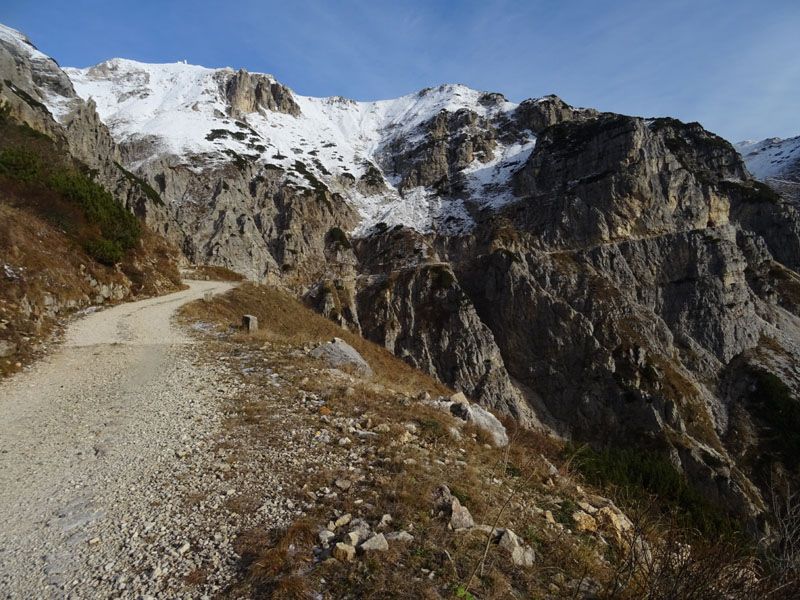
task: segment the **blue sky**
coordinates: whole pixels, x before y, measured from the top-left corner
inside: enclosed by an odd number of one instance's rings
[[[644,116],[670,116],[698,122],[732,141],[800,135],[800,0],[785,0],[537,1],[483,0],[386,2],[382,0],[170,1],[5,0],[0,7],[0,22],[27,33],[35,45],[65,66],[85,67],[116,56],[148,62],[186,61],[211,67],[231,67],[272,74],[299,94],[319,96],[339,95],[364,100],[392,98],[444,83],[460,83],[482,90],[501,92],[512,101],[554,93],[573,105]]]

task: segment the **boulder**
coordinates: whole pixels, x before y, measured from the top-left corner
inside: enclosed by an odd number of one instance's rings
[[[384,535],[381,533],[376,535],[375,535],[361,544],[360,548],[364,553],[379,552],[388,550],[388,543]]]
[[[518,566],[522,566],[529,567],[533,565],[535,558],[535,554],[532,548],[524,544],[523,540],[511,530],[507,528],[502,535],[499,541],[499,546],[509,552],[513,563]]]
[[[461,403],[469,405],[469,401],[463,392],[458,392],[450,396],[450,401],[454,403]]]
[[[242,320],[242,328],[249,332],[253,332],[258,330],[258,321],[256,316],[250,315],[243,315]]]
[[[334,527],[337,528],[344,526],[350,523],[352,519],[352,514],[348,513],[337,518],[334,524]]]
[[[468,509],[461,504],[458,498],[453,498],[451,505],[451,515],[450,524],[454,530],[470,528],[474,527],[474,521]]]
[[[627,535],[634,527],[632,522],[628,518],[628,517],[619,511],[609,506],[599,509],[596,515],[596,521],[601,528],[612,533],[619,545],[624,543]]]
[[[402,543],[409,543],[414,540],[414,536],[405,531],[399,531],[386,534],[385,537],[388,541],[394,541]]]
[[[16,352],[17,348],[15,344],[9,341],[4,340],[0,340],[0,358],[4,358],[12,355]]]
[[[354,348],[339,338],[334,338],[331,342],[319,346],[311,351],[311,356],[325,361],[333,368],[350,367],[362,375],[367,376],[372,375],[372,370],[370,366]]]
[[[431,493],[431,499],[436,511],[449,511],[454,499],[447,485],[441,484]]]
[[[462,402],[455,402],[449,406],[451,414],[488,432],[492,435],[493,441],[496,446],[501,447],[508,445],[508,437],[505,428],[499,420],[491,413],[479,405],[473,404],[469,404],[466,401]]]
[[[335,534],[331,531],[327,529],[323,529],[318,535],[319,540],[321,544],[326,547],[335,537]]]

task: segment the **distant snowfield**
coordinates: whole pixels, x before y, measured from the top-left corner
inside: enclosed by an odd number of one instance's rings
[[[379,166],[379,157],[386,146],[399,137],[408,148],[426,141],[420,126],[443,110],[451,112],[466,108],[488,118],[513,111],[517,105],[508,101],[487,107],[478,102],[483,93],[460,85],[444,85],[392,100],[359,102],[338,97],[316,98],[292,94],[302,113],[298,117],[270,111],[247,114],[245,123],[226,116],[228,102],[219,83],[234,74],[233,69],[211,69],[182,63],[148,64],[122,59],[113,59],[86,69],[65,68],[79,97],[95,100],[98,112],[119,144],[144,138],[157,139],[161,152],[183,157],[202,155],[229,162],[231,151],[254,158],[258,162],[291,168],[298,159],[319,179],[329,184],[338,176],[348,173],[359,179],[372,165]],[[354,233],[364,233],[377,223],[401,224],[423,231],[468,229],[474,225],[463,200],[442,199],[433,191],[420,188],[408,191],[401,197],[396,188],[400,181],[391,173],[384,173],[389,191],[379,196],[364,196],[352,188],[343,193],[364,218]],[[530,155],[536,140],[531,133],[527,144],[497,145],[493,161],[483,164],[476,160],[464,171],[474,208],[493,208],[511,200],[510,173]],[[293,185],[307,185],[305,181],[297,178]]]
[[[752,175],[761,180],[771,177],[779,179],[785,175],[787,169],[796,164],[800,163],[800,136],[786,139],[770,138],[758,142],[750,141],[745,141],[735,144],[735,148],[739,151]]]

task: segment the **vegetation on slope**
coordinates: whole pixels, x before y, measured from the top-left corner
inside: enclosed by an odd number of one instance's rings
[[[64,151],[50,138],[35,131],[25,124],[17,124],[7,117],[0,121],[0,187],[7,193],[5,201],[18,206],[23,205],[65,232],[85,249],[89,255],[103,264],[114,265],[122,260],[124,251],[137,245],[141,236],[141,226],[135,216],[129,212],[102,186],[93,180],[91,172],[86,168],[68,159]]]
[[[705,535],[711,536],[730,535],[735,532],[735,524],[715,505],[707,499],[699,489],[688,482],[685,476],[676,469],[662,453],[652,450],[625,448],[607,448],[599,452],[585,446],[577,449],[571,448],[567,453],[588,482],[601,487],[615,489],[617,496],[625,499],[626,505],[646,503],[652,498],[660,502],[662,512],[671,514],[676,521]]]

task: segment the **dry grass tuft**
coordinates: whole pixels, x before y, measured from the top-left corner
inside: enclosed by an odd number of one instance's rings
[[[312,597],[312,590],[306,578],[298,575],[290,575],[281,578],[275,582],[273,589],[270,590],[269,597],[272,600],[305,600]]]
[[[247,573],[246,585],[248,589],[255,593],[255,597],[286,600],[304,600],[311,597],[313,591],[308,580],[303,574],[310,556],[316,530],[313,522],[308,519],[302,519],[295,522],[287,528],[268,530],[261,528],[246,533],[237,541],[237,551],[242,557],[242,561]]]

